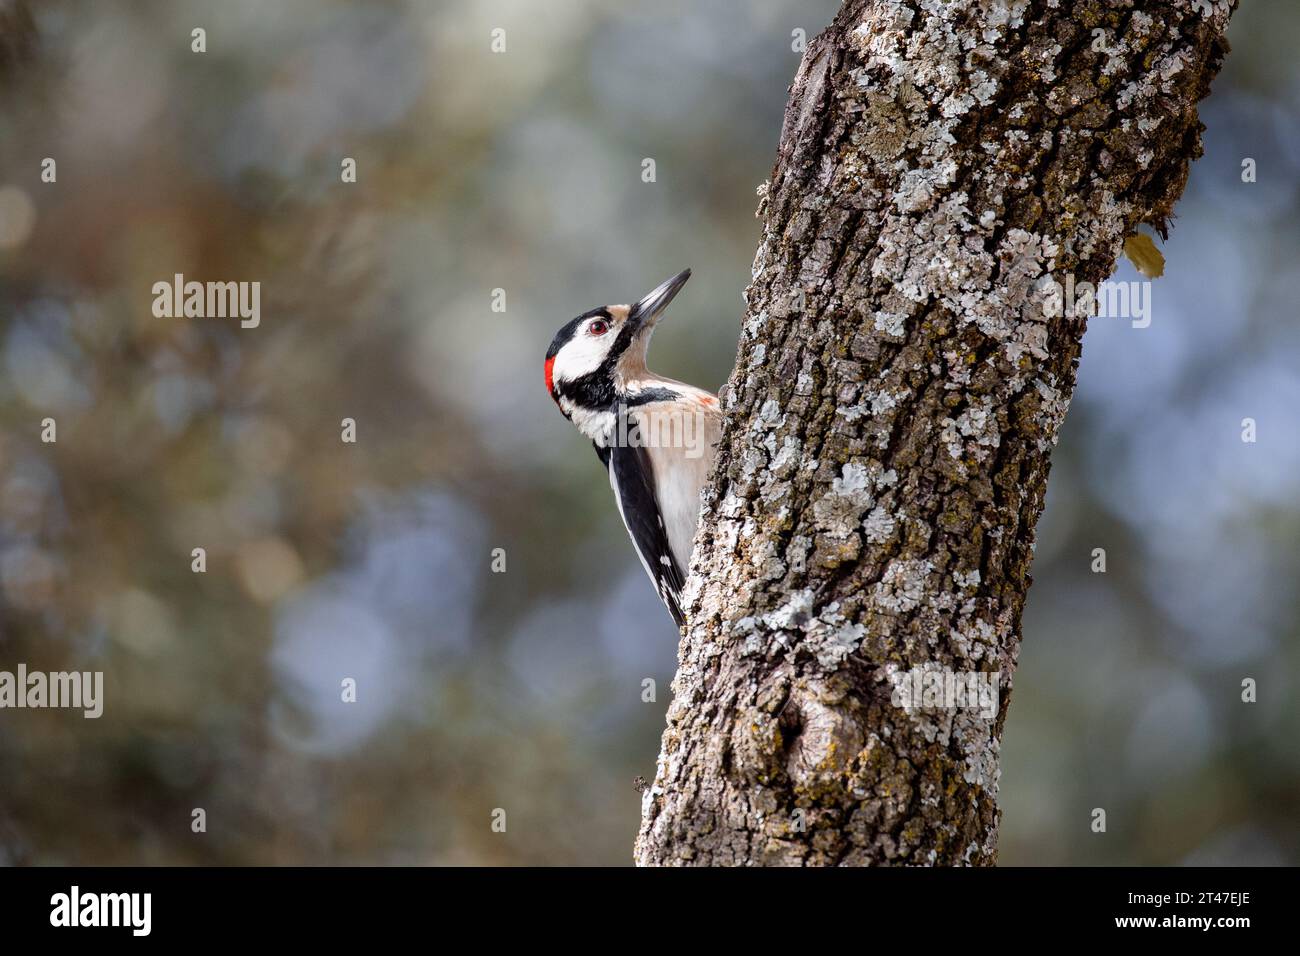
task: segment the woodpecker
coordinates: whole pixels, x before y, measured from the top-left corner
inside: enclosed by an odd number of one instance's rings
[[[701,505],[700,494],[714,461],[722,420],[717,397],[712,393],[650,372],[645,365],[649,341],[662,314],[692,274],[688,268],[655,288],[634,304],[602,306],[575,317],[559,329],[545,355],[545,387],[565,417],[590,441],[608,474],[620,515],[642,563],[678,627],[682,626],[681,594],[687,574]]]

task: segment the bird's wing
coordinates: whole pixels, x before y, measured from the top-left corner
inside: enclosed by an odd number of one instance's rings
[[[679,629],[684,621],[679,601],[686,577],[672,553],[655,491],[654,475],[645,448],[628,446],[596,447],[597,454],[608,468],[610,481],[620,514],[644,568]]]

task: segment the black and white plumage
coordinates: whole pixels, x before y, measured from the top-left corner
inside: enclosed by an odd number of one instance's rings
[[[716,395],[648,371],[645,361],[651,335],[664,310],[691,275],[686,269],[631,305],[613,305],[588,311],[562,326],[548,349],[545,367],[547,389],[562,412],[591,441],[606,471],[623,521],[643,565],[678,626],[683,623],[681,598],[699,516],[701,491],[711,469],[722,425]]]

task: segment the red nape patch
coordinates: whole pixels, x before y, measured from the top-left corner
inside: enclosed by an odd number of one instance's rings
[[[545,380],[548,393],[554,397],[553,381],[552,376],[553,365],[555,360],[554,357],[545,359]]]

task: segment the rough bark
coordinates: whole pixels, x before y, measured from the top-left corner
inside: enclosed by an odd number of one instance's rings
[[[1047,317],[1045,279],[1099,282],[1112,272],[1124,238],[1145,222],[1162,234],[1201,146],[1197,107],[1227,50],[1223,34],[1234,4],[1225,0],[1061,0],[848,0],[831,26],[808,47],[793,85],[772,178],[760,191],[763,226],[735,369],[725,390],[726,426],[686,591],[690,612],[655,782],[645,793],[636,857],[640,864],[990,864],[996,861],[998,756],[1052,446],[1072,394],[1086,316]],[[969,709],[904,707],[890,676],[913,669],[1000,672],[1002,696],[994,718]]]

